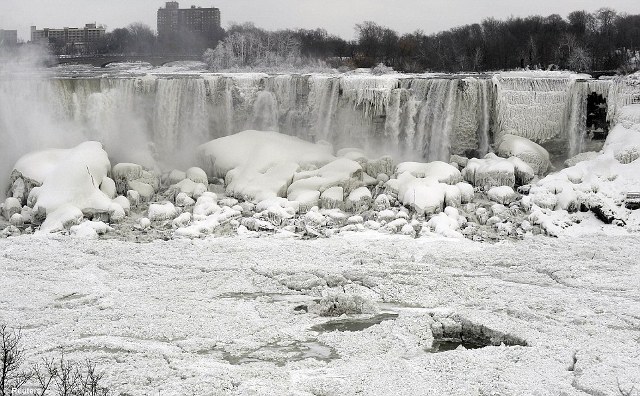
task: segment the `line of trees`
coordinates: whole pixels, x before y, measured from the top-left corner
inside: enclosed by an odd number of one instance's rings
[[[355,62],[360,66],[370,66],[382,62],[398,70],[409,71],[481,71],[530,67],[547,68],[555,66],[578,71],[613,70],[638,61],[638,54],[640,50],[640,15],[619,14],[610,8],[603,8],[593,13],[581,11],[572,12],[566,19],[556,14],[545,17],[533,16],[522,18],[512,18],[502,21],[491,18],[483,20],[480,24],[465,25],[435,34],[427,35],[420,31],[400,36],[392,30],[371,22],[365,22],[356,26],[358,48]]]
[[[226,37],[213,49],[208,49],[204,55],[204,59],[213,70],[220,70],[251,67],[262,68],[286,68],[312,65],[327,61],[337,57],[350,55],[353,51],[353,45],[336,36],[331,36],[324,29],[308,30],[304,29],[294,30],[283,30],[271,32],[258,28],[250,22],[240,25],[236,24],[231,26],[227,31]]]
[[[556,14],[548,16],[513,17],[503,21],[492,18],[485,19],[481,23],[462,26],[438,33],[428,35],[421,31],[402,35],[387,27],[368,21],[355,25],[356,40],[348,42],[323,30],[288,30],[269,32],[249,24],[232,26],[217,47],[207,52],[206,59],[213,69],[282,64],[294,58],[300,64],[315,59],[329,60],[329,65],[344,63],[351,67],[372,67],[381,63],[396,70],[409,72],[440,71],[446,72],[477,71],[523,68],[557,68],[581,71],[613,70],[624,68],[637,68],[640,64],[640,15],[620,14],[610,8],[603,8],[595,12],[575,11],[564,18]],[[285,52],[281,47],[284,42]]]
[[[333,67],[372,67],[381,63],[400,71],[412,72],[435,71],[451,72],[468,71],[483,71],[520,68],[558,68],[582,71],[613,70],[623,68],[637,68],[640,63],[640,15],[620,14],[609,8],[603,8],[595,12],[575,11],[564,18],[556,14],[548,16],[512,17],[506,20],[486,19],[480,23],[461,26],[434,34],[426,34],[422,31],[401,35],[389,28],[370,21],[355,25],[355,40],[349,42],[322,29],[281,30],[273,32],[258,28],[251,23],[235,24],[210,38],[187,33],[169,40],[160,40],[151,28],[140,23],[113,30],[91,48],[92,53],[145,54],[202,54],[207,48],[205,59],[215,69],[310,64],[322,61]]]

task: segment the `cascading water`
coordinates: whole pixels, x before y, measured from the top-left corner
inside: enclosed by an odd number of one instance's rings
[[[279,131],[278,122],[278,103],[274,94],[268,91],[260,91],[257,95],[253,108],[251,120],[247,126],[247,129],[253,129],[267,131]]]
[[[309,100],[309,106],[313,109],[312,116],[313,140],[318,139],[327,141],[331,141],[331,128],[338,101],[339,93],[339,79],[331,76],[317,76],[310,80],[311,90]]]
[[[583,146],[586,133],[587,105],[586,101],[588,85],[579,83],[573,81],[570,87],[569,103],[567,107],[567,115],[565,116],[566,124],[564,128],[567,133],[567,138],[569,146],[569,157],[575,156],[582,151]]]
[[[457,80],[427,80],[426,96],[421,105],[418,114],[418,119],[414,136],[415,147],[423,153],[424,158],[430,161],[437,160],[442,160],[447,161],[450,153],[450,138],[453,121],[456,111],[456,97],[458,85]],[[424,91],[419,88],[419,92]]]

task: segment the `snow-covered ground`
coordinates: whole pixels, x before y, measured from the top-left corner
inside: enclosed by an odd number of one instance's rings
[[[105,381],[116,394],[143,395],[263,395],[585,395],[618,395],[634,386],[640,390],[640,238],[612,225],[594,231],[595,219],[590,219],[571,232],[556,238],[538,236],[515,242],[505,241],[495,244],[432,237],[418,239],[369,233],[346,233],[327,239],[305,240],[278,237],[181,239],[140,244],[115,240],[87,240],[58,235],[33,235],[0,239],[0,322],[21,328],[31,361],[57,354],[62,347],[71,360],[93,359],[105,373]],[[526,341],[528,346],[490,346],[485,348],[429,353],[437,323],[452,326],[465,320]],[[360,331],[320,332],[317,326],[336,319],[317,315],[313,300],[342,293],[349,298],[356,296],[373,308],[354,318],[394,312],[399,315]]]

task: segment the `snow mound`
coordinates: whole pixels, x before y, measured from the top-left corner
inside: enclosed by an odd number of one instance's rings
[[[432,232],[445,237],[452,238],[463,238],[463,234],[459,232],[460,228],[461,222],[467,220],[462,216],[459,213],[456,208],[446,207],[444,211],[431,218],[426,224],[428,231],[427,233]]]
[[[61,231],[69,228],[80,223],[83,218],[83,212],[78,208],[70,204],[63,204],[55,210],[47,215],[46,219],[42,224],[39,232],[46,233],[51,233]]]
[[[97,142],[85,142],[71,149],[65,150],[65,154],[56,165],[50,163],[49,171],[44,178],[42,185],[38,190],[33,211],[49,214],[66,205],[72,205],[88,215],[94,215],[98,213],[109,213],[113,201],[99,188],[103,180],[108,180],[107,175],[111,168],[107,153],[102,149],[102,145]],[[41,153],[46,160],[51,160],[48,150]],[[31,154],[27,157],[31,160],[37,160],[38,154]],[[24,161],[23,157],[18,162]]]
[[[71,235],[78,238],[97,239],[101,235],[113,230],[113,228],[101,221],[85,221],[77,225],[71,226],[70,231]]]
[[[19,159],[14,166],[14,172],[18,172],[22,176],[36,182],[40,185],[44,182],[45,179],[68,154],[68,150],[64,149],[50,149],[48,150],[38,151],[26,154]]]
[[[334,187],[341,187],[347,195],[364,184],[362,180],[362,168],[358,162],[344,158],[339,158],[316,170],[300,172],[293,175],[293,183],[288,187],[287,194],[288,199],[292,201],[306,202],[300,198],[306,195],[307,199],[314,197],[316,202],[327,189]]]
[[[531,166],[535,174],[545,174],[551,165],[549,153],[541,146],[526,138],[509,134],[505,134],[498,145],[497,152],[498,155],[505,158],[514,157],[519,158]]]
[[[599,153],[595,152],[584,152],[576,155],[568,159],[563,163],[567,167],[572,167],[578,164],[579,162],[592,160],[598,157]]]
[[[294,137],[274,132],[249,130],[214,140],[199,146],[198,151],[204,169],[209,176],[224,178],[231,169],[239,169],[243,172],[263,173],[277,165],[287,163],[310,164],[326,164],[334,159],[331,146],[310,143]]]
[[[397,174],[408,172],[414,176],[419,178],[432,177],[442,183],[451,184],[455,184],[462,181],[462,176],[460,172],[456,167],[441,161],[434,161],[429,163],[405,162],[398,164],[396,171]]]
[[[637,131],[631,128],[626,127],[622,124],[618,124],[609,132],[603,150],[606,153],[611,153],[617,161],[623,164],[629,164],[639,158],[640,158],[640,127]],[[640,112],[640,105],[636,108],[639,114]]]
[[[575,161],[575,165],[548,176],[538,182],[531,188],[527,202],[533,204],[531,222],[548,228],[547,232],[553,235],[558,231],[548,220],[553,213],[548,210],[573,212],[583,209],[590,210],[604,222],[622,225],[631,220],[628,211],[621,207],[627,193],[640,191],[640,162],[635,154],[636,148],[640,146],[640,129],[629,128],[619,123],[610,132],[601,153],[596,156],[589,154],[579,161]],[[628,113],[635,111],[640,113],[640,107],[623,108]],[[633,228],[638,224],[626,224]]]
[[[446,184],[440,183],[434,177],[418,178],[407,172],[402,174],[398,178],[398,200],[408,207],[414,210],[419,214],[432,214],[440,212],[444,208],[446,189]]]
[[[254,131],[250,130],[233,135],[217,139],[199,146],[199,155],[204,168],[209,176],[225,178],[227,194],[247,200],[256,202],[275,197],[285,197],[296,171],[325,165],[334,160],[331,147],[327,145],[310,143],[294,137],[274,132]]]

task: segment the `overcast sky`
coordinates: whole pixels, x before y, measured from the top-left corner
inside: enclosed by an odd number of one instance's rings
[[[324,28],[330,32],[351,40],[354,36],[354,24],[369,20],[392,28],[402,34],[420,29],[430,34],[459,25],[478,22],[487,17],[505,18],[510,16],[545,15],[556,13],[565,17],[571,11],[581,9],[592,11],[605,6],[623,12],[640,14],[640,0],[438,0],[216,0],[192,0],[180,2],[183,9],[192,5],[207,7],[215,6],[221,9],[223,28],[231,22],[253,21],[257,26],[269,29],[286,28]],[[79,27],[92,22],[106,25],[109,30],[136,22],[142,22],[156,29],[156,10],[165,2],[154,0],[1,0],[0,29],[18,29],[20,38],[29,40],[29,26],[48,27]]]

